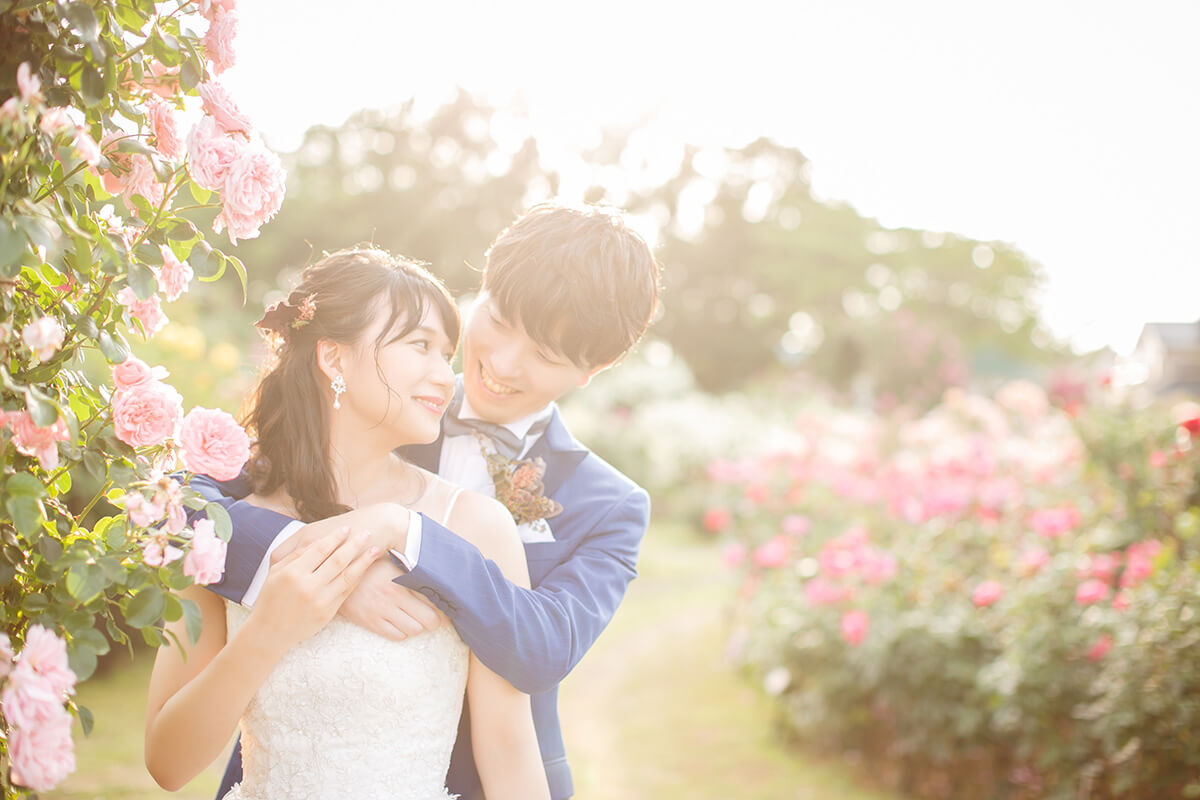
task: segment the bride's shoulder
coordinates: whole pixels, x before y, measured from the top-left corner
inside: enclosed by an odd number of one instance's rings
[[[519,541],[519,536],[511,514],[500,502],[486,495],[470,490],[460,489],[447,521],[449,527],[462,537],[472,542],[481,549],[485,549],[485,545],[492,544],[502,546],[509,541]]]

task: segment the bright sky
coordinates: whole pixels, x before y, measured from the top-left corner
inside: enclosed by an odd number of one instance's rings
[[[273,147],[289,151],[312,123],[339,124],[358,108],[391,106],[415,97],[422,107],[435,107],[461,86],[500,106],[520,103],[532,117],[532,132],[550,152],[588,141],[598,123],[654,119],[652,136],[664,145],[680,141],[740,145],[762,134],[799,148],[812,160],[814,188],[823,197],[843,200],[889,227],[919,227],[1014,243],[1047,269],[1044,315],[1054,332],[1086,350],[1107,344],[1126,352],[1145,321],[1190,321],[1200,318],[1200,176],[1200,4],[1191,0],[1007,0],[1003,3],[926,0],[784,0],[710,4],[627,0],[596,2],[397,2],[352,0],[316,5],[285,0],[241,0],[237,66],[223,77]]]

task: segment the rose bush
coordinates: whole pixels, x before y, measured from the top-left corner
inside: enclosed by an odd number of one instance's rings
[[[166,304],[179,300],[194,279],[214,282],[231,266],[245,288],[245,269],[237,258],[212,247],[188,213],[201,208],[215,209],[214,231],[251,239],[282,203],[284,175],[215,75],[235,63],[236,11],[233,0],[154,3],[143,0],[66,2],[1,1],[0,56],[0,465],[0,590],[4,600],[0,644],[0,783],[6,798],[50,789],[73,769],[73,719],[90,731],[92,715],[75,701],[75,686],[90,676],[111,642],[128,644],[131,630],[152,646],[167,644],[160,621],[186,619],[189,637],[199,636],[199,610],[174,592],[221,578],[230,520],[219,506],[208,506],[173,473],[182,467],[236,472],[248,451],[246,433],[224,412],[195,409],[185,417],[183,397],[166,382],[167,372],[132,355],[129,340],[145,342],[168,326]],[[189,528],[189,510],[201,512]]]
[[[726,560],[744,576],[732,649],[776,696],[785,725],[803,739],[858,754],[880,776],[918,797],[1123,798],[1200,796],[1200,670],[1193,655],[1200,636],[1200,507],[1196,502],[1200,463],[1194,408],[1137,410],[1117,403],[1074,405],[1070,414],[1051,408],[1044,392],[1030,384],[1015,384],[990,399],[954,390],[923,418],[904,422],[835,411],[802,414],[795,425],[802,441],[753,458],[717,461],[710,466],[710,515],[721,520],[730,542]]]

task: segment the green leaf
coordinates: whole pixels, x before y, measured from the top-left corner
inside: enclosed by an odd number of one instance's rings
[[[103,456],[91,449],[86,449],[83,455],[83,465],[88,475],[98,481],[104,480],[106,472],[106,466]]]
[[[99,22],[94,13],[86,2],[76,2],[69,5],[66,9],[66,15],[71,24],[77,31],[81,40],[87,43],[96,42],[100,28]]]
[[[34,498],[27,496],[14,496],[8,498],[5,504],[11,518],[18,531],[28,538],[39,532],[44,515],[40,503]]]
[[[204,510],[209,519],[214,523],[214,529],[217,536],[222,540],[227,542],[230,540],[232,531],[232,524],[230,516],[227,510],[221,504],[214,502],[210,502],[205,505]]]
[[[63,552],[63,545],[57,538],[47,535],[42,535],[39,539],[37,545],[37,549],[46,560],[53,563],[58,561],[62,558]]]
[[[72,631],[72,639],[71,643],[78,646],[86,646],[101,655],[106,654],[110,651],[110,643],[101,631],[95,627],[85,627],[80,630]]]
[[[167,234],[168,238],[175,241],[184,241],[191,240],[197,237],[199,233],[195,225],[190,221],[176,218],[172,227]]]
[[[183,611],[179,598],[173,594],[166,594],[166,604],[163,616],[164,621],[169,622],[173,622],[181,618]]]
[[[56,404],[43,394],[32,387],[28,387],[25,392],[27,410],[28,410],[35,424],[41,428],[51,427],[59,417],[59,411]]]
[[[103,77],[96,67],[89,63],[85,63],[82,72],[81,94],[85,102],[89,107],[98,105],[107,97]]]
[[[28,248],[28,242],[7,216],[2,216],[0,220],[0,274],[7,278],[14,278],[20,273],[20,262]]]
[[[68,662],[69,666],[79,681],[84,681],[94,673],[97,665],[97,655],[95,651],[85,647],[73,648],[68,650]]]
[[[89,602],[101,593],[107,583],[106,577],[102,569],[94,564],[80,564],[74,566],[67,572],[66,581],[66,587],[69,594],[76,599],[83,603]]]
[[[225,256],[233,265],[236,272],[240,280],[243,296],[243,305],[245,304],[247,293],[247,274],[246,269],[242,261],[237,256]]]
[[[200,609],[194,601],[186,598],[180,598],[188,636],[191,643],[195,644],[198,640],[200,636],[202,628],[202,615]]]
[[[139,299],[144,300],[153,296],[157,287],[155,275],[149,267],[137,262],[132,262],[129,268],[127,279]]]
[[[100,558],[97,563],[110,583],[124,586],[129,575],[121,561],[117,556],[111,555]]]
[[[77,328],[82,335],[88,338],[95,339],[99,334],[99,329],[95,320],[90,315],[80,315],[75,322]]]
[[[180,74],[180,82],[182,87],[186,90],[194,89],[200,82],[202,75],[201,71],[197,69],[194,62],[189,59],[183,65]]]
[[[90,735],[94,725],[94,717],[91,711],[86,707],[81,705],[77,705],[77,711],[83,732],[85,737]]]
[[[32,593],[25,596],[20,604],[23,611],[29,614],[36,614],[46,610],[50,604],[49,600],[44,595],[36,593]]]
[[[112,550],[117,550],[125,546],[127,538],[127,526],[124,517],[117,517],[110,525],[106,531],[105,536],[105,542]]]
[[[161,589],[156,586],[147,586],[138,592],[122,606],[126,622],[131,626],[137,628],[145,628],[152,625],[161,619],[166,603],[165,597]]]
[[[123,138],[118,144],[117,149],[120,152],[146,155],[148,156],[155,155],[154,149],[140,139],[135,137]]]
[[[224,270],[224,263],[218,252],[213,250],[203,239],[194,248],[189,262],[196,276],[203,281],[214,281],[220,277]]]
[[[55,481],[53,485],[56,496],[68,493],[72,486],[72,480],[70,470],[63,471]]]
[[[117,364],[124,362],[129,354],[127,347],[122,343],[114,338],[108,331],[101,331],[97,339],[100,350],[105,357],[110,363]]]
[[[211,192],[191,181],[188,185],[188,189],[195,200],[197,204],[204,204],[208,202],[211,196]]]
[[[10,495],[27,497],[38,499],[45,496],[46,490],[43,482],[28,472],[20,472],[13,475],[6,483],[5,489]]]

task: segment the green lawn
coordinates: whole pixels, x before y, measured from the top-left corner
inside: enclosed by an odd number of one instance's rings
[[[714,546],[697,543],[688,531],[659,525],[648,534],[637,578],[614,622],[563,686],[561,697],[563,721],[580,800],[729,800],[898,800],[897,796],[869,788],[852,769],[789,751],[774,738],[770,705],[756,688],[748,684],[724,661],[724,610],[733,590]],[[95,712],[96,727],[86,740],[78,736],[78,770],[58,790],[42,796],[62,800],[142,800],[172,796],[157,788],[142,766],[142,725],[150,658],[140,658],[130,667],[82,686],[81,701]],[[174,797],[211,799],[218,785],[224,758]]]

